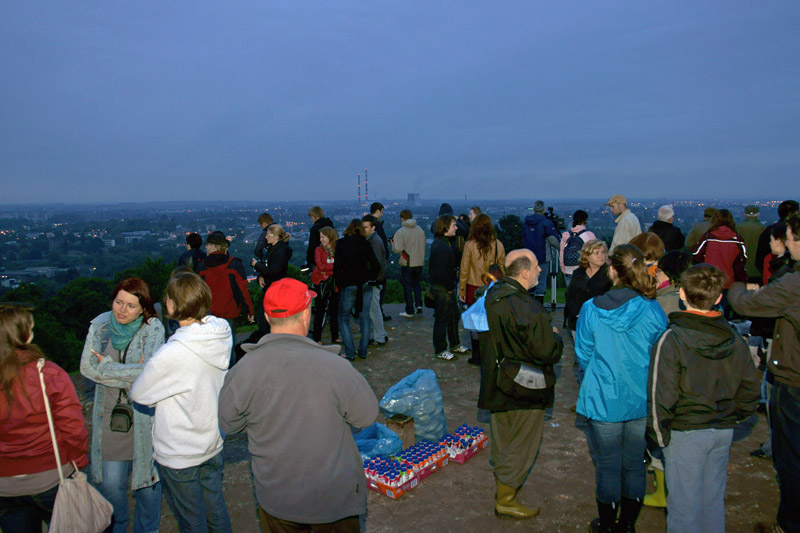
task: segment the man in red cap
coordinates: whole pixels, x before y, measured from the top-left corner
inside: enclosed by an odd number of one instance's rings
[[[327,529],[355,533],[359,531],[359,516],[366,512],[366,481],[361,460],[350,427],[362,428],[374,423],[378,412],[377,398],[364,377],[345,359],[338,356],[340,346],[321,346],[307,337],[311,320],[310,305],[316,294],[300,281],[286,277],[272,284],[264,296],[264,311],[272,331],[255,344],[243,345],[246,356],[227,373],[219,398],[219,426],[224,433],[247,432],[259,517],[263,531],[279,531],[309,529]]]

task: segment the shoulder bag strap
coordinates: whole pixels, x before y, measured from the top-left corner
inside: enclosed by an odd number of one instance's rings
[[[44,358],[40,358],[37,362],[37,366],[46,412],[52,443],[61,484],[65,483],[58,447],[51,410],[48,397],[46,392],[46,388],[42,369],[45,363]]]

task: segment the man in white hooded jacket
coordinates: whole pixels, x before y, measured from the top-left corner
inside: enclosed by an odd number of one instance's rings
[[[218,395],[228,369],[232,341],[228,321],[207,314],[211,304],[211,293],[206,283],[194,273],[182,272],[174,275],[167,286],[165,302],[169,316],[178,320],[180,328],[150,359],[131,389],[131,398],[139,404],[156,407],[153,425],[153,455],[171,507],[181,531],[207,530],[211,532],[231,532],[231,524],[222,492],[223,461],[222,456],[223,439],[218,426]]]

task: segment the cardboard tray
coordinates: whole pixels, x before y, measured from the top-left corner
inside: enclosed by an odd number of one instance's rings
[[[384,495],[394,500],[398,499],[401,496],[418,485],[420,479],[418,476],[414,476],[413,478],[403,484],[399,487],[392,487],[371,479],[367,478],[367,485],[369,489]]]
[[[459,464],[463,464],[472,457],[479,451],[484,448],[488,447],[488,437],[484,435],[483,439],[476,442],[468,449],[454,456],[450,456],[450,460]]]

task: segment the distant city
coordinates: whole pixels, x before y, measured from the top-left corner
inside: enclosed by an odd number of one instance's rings
[[[231,253],[248,262],[261,229],[255,222],[260,213],[267,212],[290,233],[293,252],[292,263],[300,267],[304,262],[310,224],[308,209],[314,204],[307,202],[285,202],[273,204],[266,202],[243,201],[239,202],[163,202],[157,203],[0,205],[0,291],[16,288],[22,283],[44,280],[60,285],[80,276],[94,276],[110,279],[118,272],[150,258],[173,262],[183,252],[186,234],[196,232],[204,237],[211,231],[222,230],[231,241]],[[450,203],[456,215],[466,212],[476,204],[497,223],[508,214],[523,218],[532,213],[533,200],[483,201],[478,199],[438,200],[421,199],[419,194],[411,193],[403,200],[376,199],[386,206],[383,218],[387,235],[391,236],[400,225],[399,214],[402,209],[411,209],[417,222],[431,238],[430,227],[437,216],[442,202]],[[628,206],[639,218],[644,231],[651,226],[660,206],[669,203],[675,208],[675,224],[686,234],[694,223],[702,219],[704,207],[729,208],[737,221],[744,219],[744,206],[754,204],[760,207],[761,221],[767,224],[777,220],[777,207],[782,199],[762,201],[705,200],[686,201],[652,200],[632,202]],[[614,217],[603,204],[608,198],[584,200],[553,200],[545,203],[569,228],[573,211],[581,208],[589,213],[588,227],[600,238],[610,240],[614,230]],[[319,203],[340,233],[351,219],[365,214],[370,207],[365,201]]]

